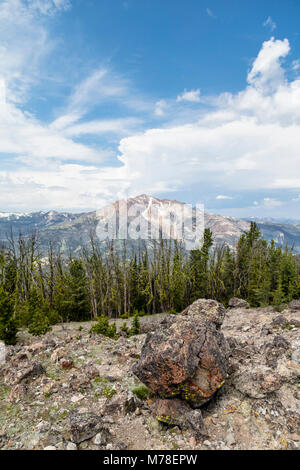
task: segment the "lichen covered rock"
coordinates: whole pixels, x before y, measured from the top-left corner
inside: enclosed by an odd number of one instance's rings
[[[75,411],[71,413],[69,418],[70,422],[71,434],[71,439],[73,443],[78,444],[82,442],[90,439],[96,435],[100,432],[107,433],[107,431],[105,428],[101,417],[96,415],[92,413],[80,413]]]
[[[200,299],[190,306],[180,315],[173,317],[168,321],[163,322],[158,330],[147,335],[140,359],[133,369],[134,374],[154,393],[165,398],[173,398],[177,397],[186,400],[194,407],[198,407],[208,401],[223,384],[227,375],[227,367],[228,345],[219,329],[223,321],[225,309],[222,305],[215,301]]]
[[[204,426],[202,415],[200,410],[195,410],[190,408],[188,404],[179,399],[159,399],[156,401],[155,408],[156,416],[159,421],[165,424],[172,426],[178,426],[181,430],[185,430],[192,429],[195,433],[197,437],[203,434]]]

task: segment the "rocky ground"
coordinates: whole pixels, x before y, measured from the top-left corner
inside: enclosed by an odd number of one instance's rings
[[[300,344],[300,306],[296,303],[280,314],[271,308],[251,309],[233,302],[233,307],[227,310],[221,330],[227,340],[229,348],[229,361],[228,378],[212,399],[201,407],[203,423],[200,435],[195,433],[192,425],[168,426],[157,420],[155,413],[157,398],[151,395],[143,399],[137,398],[132,391],[141,384],[131,370],[140,358],[141,349],[146,337],[145,333],[128,339],[121,337],[116,341],[100,336],[92,336],[88,333],[92,323],[56,325],[52,331],[42,338],[33,338],[25,332],[21,332],[18,345],[7,348],[5,363],[0,366],[0,449],[98,450],[128,449],[179,450],[192,449],[300,449],[299,424],[300,412],[299,408]],[[164,315],[141,318],[143,332],[156,330]]]

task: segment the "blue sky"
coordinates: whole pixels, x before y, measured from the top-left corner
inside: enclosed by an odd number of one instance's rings
[[[61,210],[79,211],[96,209],[116,199],[145,193],[194,203],[201,202],[211,211],[240,217],[255,216],[290,217],[299,218],[300,198],[300,4],[298,0],[279,1],[191,0],[0,0],[0,209],[4,211]]]

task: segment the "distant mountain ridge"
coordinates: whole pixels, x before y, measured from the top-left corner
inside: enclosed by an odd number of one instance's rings
[[[64,252],[70,250],[76,254],[82,247],[89,244],[91,234],[96,238],[96,230],[99,220],[99,212],[74,213],[51,211],[45,212],[37,212],[20,214],[0,212],[0,242],[4,243],[12,229],[14,236],[19,234],[28,235],[37,232],[41,251],[46,251],[51,241],[56,248]],[[231,247],[235,246],[240,236],[249,229],[251,219],[241,219],[233,217],[213,214],[205,211],[205,227],[212,229],[215,243],[220,244],[224,243]],[[283,246],[287,244],[294,247],[295,253],[300,253],[300,225],[281,223],[267,219],[258,219],[257,223],[264,237],[269,241],[273,239],[277,245]],[[177,201],[166,199],[160,199],[146,195],[142,195],[122,201],[129,209],[135,204],[147,221],[150,206],[163,214],[167,212],[173,203],[184,204]],[[121,201],[116,201],[105,208],[108,213],[119,205]]]

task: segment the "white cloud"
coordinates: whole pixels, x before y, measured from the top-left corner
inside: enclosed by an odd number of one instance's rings
[[[70,137],[75,136],[77,137],[81,135],[89,135],[112,134],[116,134],[119,136],[121,136],[132,133],[140,126],[142,122],[140,119],[132,118],[125,118],[121,119],[116,119],[98,120],[80,123],[75,125],[67,126],[64,132],[64,135]]]
[[[284,70],[281,65],[281,59],[287,56],[290,50],[289,42],[287,39],[281,40],[276,40],[272,37],[271,40],[264,42],[262,48],[254,62],[252,68],[247,77],[248,83],[259,90],[270,92],[275,91],[279,86],[284,84],[285,79]]]
[[[129,103],[131,98],[128,82],[102,67],[93,72],[74,89],[65,110],[51,123],[43,123],[26,111],[27,90],[37,81],[41,63],[47,56],[54,44],[49,36],[46,22],[40,22],[40,13],[49,14],[67,9],[71,3],[60,0],[46,2],[38,1],[5,0],[0,5],[0,58],[2,58],[0,84],[0,155],[2,160],[1,169],[1,204],[6,206],[11,199],[15,207],[28,204],[28,207],[50,203],[51,198],[47,199],[46,195],[53,197],[53,188],[64,188],[64,194],[69,193],[71,197],[65,197],[66,204],[71,205],[76,189],[86,169],[91,181],[93,171],[98,182],[94,189],[99,194],[99,174],[106,175],[106,171],[98,170],[100,164],[115,156],[112,151],[81,143],[77,137],[91,135],[114,134],[120,137],[135,131],[142,121],[135,118],[106,119],[82,122],[82,118],[93,106],[106,100],[121,99]],[[80,162],[81,166],[77,166],[77,184],[71,185],[70,172],[73,167],[69,163]],[[11,170],[4,170],[4,163],[8,158]],[[45,197],[36,198],[36,187]],[[131,103],[137,103],[138,97],[134,96]],[[82,198],[86,205],[87,196]]]
[[[283,202],[278,200],[274,198],[264,198],[263,203],[264,206],[267,207],[273,208],[274,207],[278,207],[283,205]]]
[[[295,169],[300,168],[300,80],[287,82],[281,61],[290,51],[289,41],[272,39],[264,43],[248,75],[248,85],[245,90],[235,95],[227,93],[210,100],[215,109],[202,114],[201,118],[196,121],[163,129],[151,129],[142,134],[122,139],[120,146],[120,159],[123,163],[127,174],[134,171],[139,175],[134,184],[136,192],[141,190],[151,192],[161,180],[166,191],[174,191],[188,186],[207,184],[210,188],[219,187],[228,190],[250,191],[263,189],[300,187],[299,178],[295,177]],[[156,168],[160,169],[158,177]]]
[[[14,207],[21,211],[28,211],[28,208],[33,209],[52,208],[58,210],[68,209],[77,210],[93,209],[102,205],[108,200],[113,198],[113,194],[108,188],[109,184],[113,184],[115,188],[115,195],[121,195],[120,191],[123,187],[122,182],[119,182],[118,173],[118,168],[116,170],[113,181],[105,169],[100,169],[94,166],[81,165],[77,164],[65,164],[52,167],[48,167],[46,172],[41,168],[18,169],[13,174],[5,171],[0,171],[0,184],[1,188],[0,197],[0,207]]]
[[[288,39],[278,40],[272,38],[264,43],[248,74],[246,88],[237,94],[226,93],[213,97],[201,97],[201,110],[186,105],[186,99],[168,100],[167,104],[178,121],[165,122],[163,128],[153,128],[140,132],[138,119],[124,118],[83,122],[83,116],[94,104],[93,96],[99,102],[103,100],[117,101],[132,106],[135,97],[128,82],[105,69],[99,69],[75,88],[65,112],[49,125],[44,125],[9,101],[6,115],[0,113],[0,153],[22,156],[21,164],[13,170],[2,169],[0,173],[0,207],[6,210],[41,208],[70,208],[83,210],[87,208],[98,207],[105,202],[141,193],[169,193],[188,188],[197,188],[197,197],[209,193],[220,199],[228,196],[223,195],[249,191],[252,198],[255,191],[268,191],[272,195],[257,203],[257,209],[275,210],[281,206],[280,197],[273,197],[274,190],[300,189],[300,179],[296,172],[300,165],[300,80],[287,81],[282,61],[290,51]],[[94,134],[112,133],[122,136],[124,131],[125,135],[119,143],[119,162],[110,166],[100,164],[111,154],[86,144],[80,144],[76,137]],[[145,108],[153,118],[153,103],[146,102]],[[193,93],[197,103],[200,96],[199,89],[183,93]],[[161,102],[155,110],[164,109]],[[209,105],[205,111],[203,102]],[[144,101],[137,97],[137,102]]]
[[[21,0],[5,0],[0,3],[0,64],[1,62],[0,77],[6,81],[7,99],[17,102],[24,101],[27,95],[29,88],[36,82],[38,75],[38,67],[41,57],[45,57],[49,51],[53,48],[53,42],[49,37],[46,29],[37,19],[34,12]]]
[[[254,208],[260,210],[266,209],[272,211],[273,209],[275,210],[282,206],[284,206],[285,203],[282,201],[272,197],[266,197],[259,201],[254,201],[253,204],[252,208]]]
[[[162,116],[164,115],[167,108],[167,102],[164,100],[159,100],[161,101],[157,101],[155,105],[155,114],[158,116]]]
[[[292,63],[292,68],[294,71],[298,71],[300,68],[300,60],[298,59],[299,60],[294,60]]]
[[[70,9],[71,7],[71,2],[68,0],[28,0],[28,4],[30,8],[34,10],[38,10],[41,14],[46,15],[53,15],[57,12],[62,11],[66,11]]]
[[[293,189],[300,188],[300,178],[297,178],[291,177],[289,178],[279,178],[274,181],[274,185],[272,185],[276,188],[280,188]]]
[[[30,1],[29,3],[19,0],[5,0],[0,3],[0,59],[1,63],[0,90],[0,154],[10,155],[14,158],[33,166],[45,165],[45,160],[52,159],[63,161],[74,161],[101,162],[109,157],[109,152],[96,149],[74,141],[61,132],[63,128],[80,118],[80,114],[59,117],[53,125],[43,124],[25,110],[28,91],[38,81],[41,61],[45,59],[54,46],[45,24],[36,16],[36,9],[40,3],[46,7],[49,2],[52,9],[63,10],[68,7],[69,2],[58,0],[47,2]],[[80,90],[75,90],[74,101],[80,108]],[[83,87],[82,97],[84,90],[88,96],[88,86]]]
[[[128,90],[127,82],[118,77],[116,77],[108,71],[108,69],[101,68],[95,71],[77,86],[70,99],[69,107],[74,111],[82,112],[82,110],[86,110],[97,103],[107,100],[127,96]]]
[[[210,8],[206,8],[206,12],[208,16],[214,19],[216,19],[216,17],[212,10]]]
[[[234,197],[223,195],[219,195],[215,198],[218,200],[232,200],[233,198]]]
[[[263,26],[265,27],[269,27],[272,33],[277,27],[277,25],[276,24],[270,16],[268,16],[268,18],[264,21]]]
[[[6,105],[5,112],[0,113],[0,153],[7,154],[18,155],[19,160],[35,165],[44,165],[46,159],[71,160],[102,161],[107,157],[104,152],[98,151],[80,143],[74,142],[66,136],[46,125],[42,124],[32,117],[17,109],[14,105],[7,103]]]
[[[178,95],[177,100],[177,102],[181,102],[184,101],[198,103],[201,101],[200,94],[200,89],[196,89],[198,90],[192,90],[188,91],[186,90],[180,95]]]

